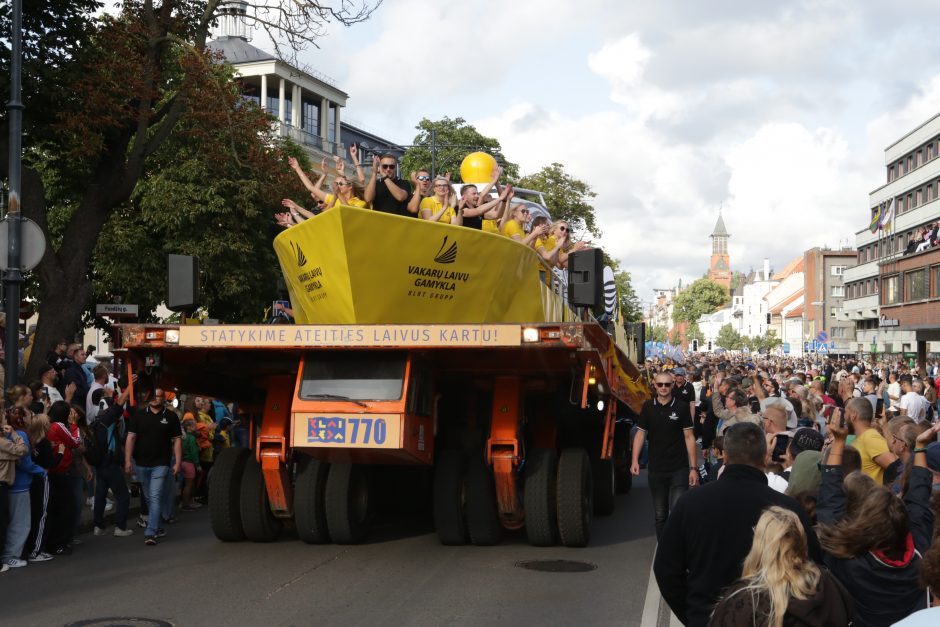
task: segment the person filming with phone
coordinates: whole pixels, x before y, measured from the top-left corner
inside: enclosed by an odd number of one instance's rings
[[[856,435],[852,445],[859,453],[861,457],[861,469],[863,473],[869,476],[879,485],[886,485],[886,471],[888,471],[887,483],[891,484],[898,469],[897,456],[891,452],[885,439],[872,425],[874,414],[872,405],[867,398],[852,398],[847,402],[844,410],[838,413],[840,417],[840,425],[843,419],[849,434]]]

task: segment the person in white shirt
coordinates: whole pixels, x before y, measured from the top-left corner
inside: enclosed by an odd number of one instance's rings
[[[914,390],[914,381],[910,375],[905,375],[901,377],[901,387],[903,394],[900,399],[899,404],[901,415],[906,416],[919,423],[925,421],[927,409],[929,404],[925,397]],[[918,381],[921,385],[922,390],[922,383]]]
[[[48,399],[50,403],[64,400],[56,385],[58,374],[54,367],[48,364],[44,364],[39,371],[39,377],[42,383]]]
[[[888,381],[887,390],[889,401],[889,409],[894,413],[900,413],[899,403],[902,392],[900,383],[898,381],[898,377],[896,373],[890,373],[888,376]]]

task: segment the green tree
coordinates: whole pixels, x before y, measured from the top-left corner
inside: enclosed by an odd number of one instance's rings
[[[452,182],[462,182],[459,170],[464,157],[472,152],[479,151],[487,152],[494,156],[497,162],[503,169],[501,182],[509,182],[518,178],[518,166],[502,157],[500,142],[496,139],[482,135],[476,128],[461,117],[453,118],[445,117],[440,120],[434,121],[424,118],[415,126],[418,131],[412,142],[413,146],[407,149],[401,160],[402,171],[407,174],[422,169],[430,171],[434,165],[437,174],[443,175],[450,171]],[[432,158],[432,131],[436,150]]]
[[[704,335],[696,322],[691,322],[688,327],[686,334],[687,339],[691,342],[693,340],[698,340],[700,344],[705,341]]]
[[[24,82],[24,100],[35,104],[24,113],[24,163],[22,193],[23,215],[40,225],[50,246],[33,275],[40,304],[40,318],[28,371],[33,376],[56,338],[73,335],[93,300],[91,260],[102,232],[116,211],[126,210],[139,183],[153,172],[161,150],[187,116],[215,113],[211,98],[219,92],[213,67],[217,59],[205,49],[208,36],[217,21],[221,0],[123,0],[120,15],[96,14],[101,2],[54,0],[39,0],[29,3],[26,40],[27,58],[37,74]],[[376,6],[368,0],[353,0],[334,6],[312,0],[255,0],[246,19],[292,50],[314,43],[330,23],[350,24],[367,19]],[[0,177],[8,174],[8,132],[0,128]],[[220,216],[219,229],[236,228],[241,215]],[[247,163],[233,150],[219,157],[240,164]],[[0,74],[8,75],[8,59]],[[7,16],[9,2],[0,11]],[[0,48],[8,52],[6,38]],[[48,63],[45,54],[54,51]]]
[[[643,315],[641,303],[635,292],[632,283],[631,273],[626,271],[615,272],[615,280],[618,292],[619,305],[622,316],[622,322],[627,323],[638,322],[642,320]]]
[[[726,324],[720,328],[716,341],[717,345],[728,350],[739,350],[745,346],[744,339],[738,332],[734,330],[731,324]]]
[[[655,342],[665,342],[669,334],[669,330],[667,327],[659,325],[660,326],[648,326],[647,331],[647,340]]]
[[[306,196],[298,180],[285,166],[286,154],[303,155],[303,150],[293,143],[283,143],[274,132],[269,117],[258,107],[244,105],[230,67],[218,65],[212,68],[217,74],[218,88],[209,112],[184,117],[176,131],[152,157],[153,172],[140,181],[129,203],[111,215],[93,256],[95,301],[110,302],[116,297],[140,305],[143,312],[150,312],[164,300],[167,292],[166,257],[169,253],[196,255],[200,259],[202,304],[210,317],[236,322],[257,322],[266,306],[277,296],[278,264],[270,243],[281,229],[273,224],[272,213],[284,196],[301,201]],[[237,160],[223,158],[230,151],[239,156]]]
[[[763,335],[745,339],[746,344],[751,351],[758,352],[770,352],[783,344],[782,340],[776,336],[776,330],[770,329]]]
[[[672,317],[675,322],[685,321],[690,323],[697,322],[702,315],[712,313],[727,303],[729,298],[727,290],[719,284],[708,279],[698,279],[675,297]]]
[[[600,238],[601,232],[597,222],[595,209],[591,203],[596,194],[587,183],[568,174],[562,164],[556,162],[542,168],[539,172],[519,179],[517,183],[519,187],[542,192],[553,220],[566,220],[571,228],[574,239],[582,239],[587,233]]]

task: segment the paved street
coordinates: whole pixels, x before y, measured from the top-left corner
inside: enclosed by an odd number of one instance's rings
[[[630,495],[618,498],[618,512],[594,522],[592,545],[586,549],[536,548],[515,536],[496,547],[444,547],[439,544],[427,519],[385,518],[364,546],[305,545],[289,531],[275,544],[223,544],[212,537],[206,510],[182,517],[159,547],[146,547],[139,532],[130,538],[84,536],[74,555],[0,575],[4,625],[56,626],[87,619],[122,616],[164,620],[176,625],[434,625],[528,624],[641,625],[654,546],[651,506],[643,476]],[[587,561],[597,566],[596,570],[579,573],[532,572],[515,566],[520,560],[559,559]],[[643,624],[656,624],[656,605],[652,605]]]

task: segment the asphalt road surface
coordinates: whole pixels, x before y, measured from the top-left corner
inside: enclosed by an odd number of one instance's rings
[[[144,546],[140,528],[130,538],[83,536],[73,555],[0,574],[0,621],[4,626],[123,625],[149,627],[150,622],[90,622],[107,617],[134,617],[165,621],[173,626],[430,625],[670,625],[670,617],[650,580],[650,565],[655,547],[650,500],[644,477],[639,477],[631,494],[619,497],[615,515],[594,520],[591,545],[584,549],[530,547],[523,537],[511,537],[494,547],[446,547],[439,544],[428,515],[384,515],[365,544],[356,546],[305,545],[289,530],[273,544],[221,543],[211,534],[207,509],[184,515],[157,547]],[[597,566],[588,572],[536,572],[517,565],[524,560],[573,560]]]

